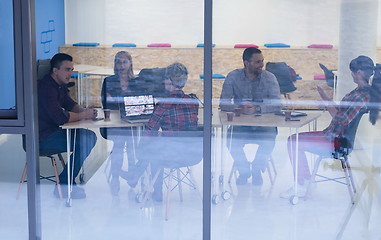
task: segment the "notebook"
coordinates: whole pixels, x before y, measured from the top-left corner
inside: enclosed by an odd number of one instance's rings
[[[152,95],[139,95],[137,96],[127,96],[123,97],[123,101],[120,107],[120,115],[123,121],[126,121],[132,123],[148,122],[154,110],[154,99]]]

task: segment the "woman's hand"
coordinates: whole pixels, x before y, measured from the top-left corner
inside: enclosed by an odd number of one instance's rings
[[[317,86],[317,90],[319,94],[322,99],[322,100],[326,101],[330,101],[333,100],[329,97],[327,95],[324,91],[320,86]]]
[[[317,90],[322,99],[325,106],[332,117],[335,116],[338,110],[335,103],[331,100],[333,99],[327,96],[327,95],[321,87],[317,86]]]

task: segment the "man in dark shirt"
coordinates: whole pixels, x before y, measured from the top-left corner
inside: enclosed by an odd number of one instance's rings
[[[97,116],[97,110],[90,108],[83,108],[70,97],[67,86],[73,72],[72,56],[62,53],[57,53],[51,60],[50,74],[47,75],[42,79],[38,81],[38,92],[39,140],[40,150],[55,149],[63,152],[67,151],[66,130],[60,129],[60,125],[71,122],[94,118]],[[71,156],[71,166],[74,166],[71,182],[74,184],[72,192],[72,198],[86,198],[85,190],[75,185],[74,179],[78,174],[84,161],[90,153],[96,142],[96,136],[94,132],[84,129],[78,129],[75,134],[71,134],[71,149],[76,149]],[[67,175],[67,164],[59,176],[62,189],[62,195],[67,196],[67,186],[68,182]],[[56,186],[54,193],[58,198],[58,192]]]

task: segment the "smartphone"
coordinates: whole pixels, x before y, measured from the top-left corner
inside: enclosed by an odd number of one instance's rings
[[[97,117],[99,118],[94,118],[91,120],[96,121],[104,120],[104,118],[103,118]]]

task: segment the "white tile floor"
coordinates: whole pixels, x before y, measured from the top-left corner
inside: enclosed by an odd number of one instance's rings
[[[134,200],[137,190],[131,190],[125,181],[121,180],[121,189],[118,197],[111,196],[107,180],[108,166],[106,160],[85,185],[87,198],[83,200],[74,200],[71,208],[65,207],[65,201],[54,198],[52,193],[54,185],[45,183],[41,184],[41,211],[43,239],[163,239],[202,239],[202,202],[194,191],[189,188],[184,187],[184,201],[180,203],[177,191],[172,194],[169,222],[163,220],[164,205],[154,202],[148,202],[147,207],[142,210]],[[255,187],[250,185],[237,187],[234,182],[217,191],[228,190],[232,193],[231,199],[212,206],[212,239],[218,240],[243,239],[273,239],[278,240],[335,239],[349,211],[350,203],[346,186],[333,183],[321,183],[316,186],[312,197],[305,201],[301,199],[297,205],[291,205],[287,200],[279,198],[279,193],[292,185],[292,173],[285,145],[286,138],[289,134],[289,129],[280,129],[273,157],[278,173],[275,183],[272,187],[265,172],[263,176],[265,181],[262,187]],[[361,185],[366,177],[370,176],[370,190],[365,191],[351,217],[341,239],[370,239],[381,240],[381,227],[380,176],[379,170],[371,174],[363,173],[372,163],[379,167],[380,145],[380,137],[370,137],[369,130],[364,129],[357,135],[361,142],[351,156],[351,163],[354,168],[355,180],[360,191],[363,189]],[[0,239],[28,239],[27,223],[26,187],[19,201],[15,199],[18,183],[25,157],[21,149],[19,136],[9,136],[1,135],[0,140],[1,159],[0,164]],[[200,164],[194,169],[199,185],[202,185]],[[327,164],[322,168],[325,173],[337,175],[339,171],[330,169]],[[319,121],[319,127],[324,127],[329,117],[325,115]],[[248,155],[255,153],[255,146],[246,146]],[[230,170],[231,159],[229,159],[225,171],[225,180]],[[380,123],[370,131],[380,131]],[[373,204],[369,204],[370,196],[374,196]],[[86,164],[88,169],[96,168],[90,164]],[[107,153],[104,148],[96,151]],[[371,125],[363,120],[362,125]]]

